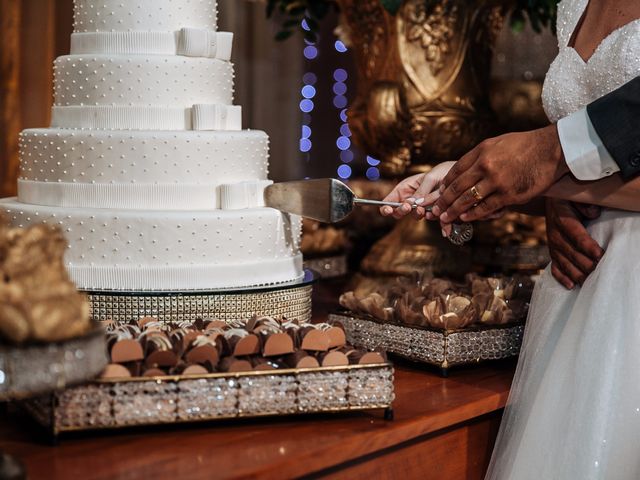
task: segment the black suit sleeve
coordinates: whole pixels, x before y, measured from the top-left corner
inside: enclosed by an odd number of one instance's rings
[[[597,100],[587,106],[587,112],[592,123],[604,146],[618,165],[624,178],[629,178],[640,174],[640,77],[637,77],[616,90]]]

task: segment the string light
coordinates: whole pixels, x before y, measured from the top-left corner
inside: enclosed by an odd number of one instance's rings
[[[352,170],[350,166],[346,164],[343,164],[338,167],[337,171],[338,175],[341,179],[346,179],[350,178],[352,174]]]
[[[380,177],[380,173],[378,168],[374,167],[369,167],[366,172],[366,177],[370,180],[374,181],[379,179]]]
[[[333,72],[333,82],[331,86],[332,104],[336,108],[339,120],[339,131],[335,142],[340,163],[337,167],[336,173],[339,178],[346,180],[352,177],[354,170],[350,164],[354,161],[356,155],[353,149],[352,138],[352,133],[348,124],[348,86],[349,74],[345,68],[336,68]],[[299,149],[308,161],[313,147],[312,117],[317,101],[324,101],[318,94],[318,77],[313,71],[313,61],[319,57],[320,53],[318,46],[315,42],[305,40],[305,45],[302,52],[306,61],[307,71],[302,78],[302,86],[300,92],[301,98],[299,107],[302,113],[302,120]],[[380,179],[379,165],[380,161],[372,157],[366,156],[367,167],[365,174],[367,179],[374,181]],[[335,52],[342,54],[348,51],[346,45],[340,40],[335,40],[334,45]],[[308,20],[303,20],[301,25],[304,30],[310,31]]]
[[[343,53],[347,52],[347,48],[342,41],[338,40],[335,43],[335,48],[339,53]]]
[[[302,88],[301,92],[302,96],[306,99],[311,99],[315,97],[316,93],[316,88],[311,85],[306,85]]]
[[[299,149],[301,153],[307,154],[307,161],[309,158],[308,154],[313,149],[312,134],[312,112],[314,111],[315,105],[313,100],[317,93],[315,86],[317,82],[317,77],[315,73],[308,71],[303,76],[303,85],[301,89],[301,94],[302,100],[300,101],[299,108],[303,114],[302,117],[301,136],[299,142]],[[318,49],[313,42],[305,41],[306,46],[303,51],[304,57],[310,61],[316,59],[319,53]],[[301,23],[302,28],[307,31],[311,31],[306,18]]]
[[[311,60],[317,58],[318,54],[318,49],[313,45],[308,45],[304,50],[304,55],[306,59]]]
[[[348,77],[348,73],[344,68],[339,68],[334,71],[333,76],[334,82],[332,90],[334,94],[333,104],[339,111],[339,116],[341,123],[339,131],[341,135],[337,138],[336,145],[339,151],[339,158],[342,163],[338,168],[337,172],[340,178],[346,179],[351,177],[352,173],[352,168],[347,164],[353,161],[354,157],[354,153],[351,149],[351,133],[347,121],[347,109],[348,101],[346,95],[348,89],[346,83]],[[334,45],[335,50],[339,53],[344,53],[348,50],[342,41],[337,40]]]
[[[370,165],[366,172],[366,177],[370,180],[374,181],[380,179],[380,174],[379,169],[376,167],[381,163],[380,160],[374,158],[370,156],[367,156],[366,159],[368,165]]]

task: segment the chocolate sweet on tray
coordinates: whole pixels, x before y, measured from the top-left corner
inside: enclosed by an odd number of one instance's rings
[[[299,368],[377,364],[386,362],[385,354],[377,351],[371,352],[355,349],[347,344],[344,330],[341,325],[303,323],[289,320],[255,316],[248,320],[229,323],[211,319],[165,325],[149,317],[121,325],[105,322],[111,364],[102,373],[102,378],[120,378],[144,376],[185,375],[201,375],[220,372],[228,373]]]
[[[340,298],[340,305],[354,313],[369,315],[381,321],[451,330],[480,325],[502,325],[525,320],[533,288],[533,281],[527,276],[509,277],[483,277],[470,273],[462,284],[438,278],[422,280],[410,279],[399,279],[390,285],[364,285],[358,290],[346,292]]]

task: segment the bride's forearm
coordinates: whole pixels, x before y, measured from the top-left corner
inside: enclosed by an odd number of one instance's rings
[[[583,203],[624,210],[640,212],[640,177],[625,182],[619,174],[615,174],[604,179],[590,182],[581,182],[568,175],[563,177],[545,192],[545,196]]]

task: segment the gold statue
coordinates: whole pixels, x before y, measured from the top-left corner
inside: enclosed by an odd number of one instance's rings
[[[395,16],[386,12],[379,0],[338,0],[343,18],[343,33],[355,56],[358,73],[357,95],[348,113],[350,127],[355,143],[369,154],[381,160],[381,172],[387,177],[396,178],[429,170],[431,166],[449,160],[456,160],[481,141],[495,133],[495,118],[489,102],[491,53],[493,44],[503,24],[503,2],[492,0],[442,0],[430,6],[423,0],[405,0]],[[439,274],[459,275],[470,269],[470,253],[468,249],[457,249],[443,243],[438,226],[405,218],[394,230],[375,245],[362,263],[362,271],[376,275],[406,275],[413,271],[429,269]]]
[[[61,341],[81,336],[91,329],[89,305],[85,296],[79,293],[69,278],[62,259],[68,244],[61,231],[57,228],[41,224],[26,228],[11,228],[4,221],[0,227],[0,331],[0,340],[4,340],[17,344],[28,342],[50,342]]]
[[[389,15],[378,0],[339,0],[350,46],[354,50],[358,72],[357,95],[349,111],[349,121],[355,142],[371,155],[380,159],[382,172],[393,177],[428,170],[430,165],[458,158],[494,131],[494,116],[489,103],[491,48],[503,23],[502,5],[495,1],[442,0],[430,8],[424,0],[405,0],[396,16]]]

